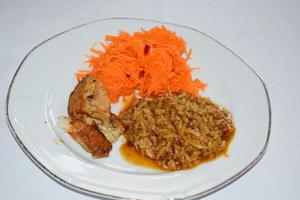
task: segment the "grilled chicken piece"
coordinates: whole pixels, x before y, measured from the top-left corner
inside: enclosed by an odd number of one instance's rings
[[[96,124],[100,130],[111,143],[115,142],[124,130],[121,122],[118,117],[111,113],[111,104],[109,98],[103,85],[101,81],[90,76],[86,76],[83,80],[80,81],[74,90],[71,94],[69,100],[68,111],[70,118],[80,119],[84,121],[89,125]]]
[[[70,124],[71,124],[71,130],[70,134],[72,138],[80,144],[84,149],[92,154],[92,156],[96,158],[107,157],[112,148],[112,145],[105,137],[97,128],[95,125],[89,125],[84,122],[80,120],[72,120]]]
[[[103,85],[101,81],[97,80],[90,76],[87,76],[79,82],[71,94],[69,100],[68,108],[68,112],[70,117],[79,119],[87,116],[91,118],[96,119],[103,121],[110,121],[110,115],[111,104],[109,98]]]
[[[118,117],[112,113],[111,114],[110,121],[104,121],[88,118],[90,117],[85,118],[86,122],[90,124],[91,122],[95,123],[99,130],[105,135],[106,139],[107,139],[112,143],[116,142],[119,136],[123,133],[124,129],[122,124]]]
[[[101,81],[89,76],[87,76],[79,82],[69,97],[68,110],[69,117],[68,122],[64,119],[65,130],[79,143],[89,152],[91,152],[94,157],[107,157],[112,147],[112,143],[115,142],[124,130],[121,122],[116,115],[111,113],[111,104],[105,89]]]

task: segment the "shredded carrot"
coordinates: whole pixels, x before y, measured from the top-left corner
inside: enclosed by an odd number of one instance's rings
[[[118,36],[106,35],[106,43],[99,43],[103,49],[97,49],[94,45],[91,49],[92,54],[87,61],[90,67],[90,71],[79,71],[75,74],[79,80],[88,74],[101,80],[106,88],[111,102],[116,103],[119,97],[133,94],[137,91],[142,97],[159,95],[168,92],[187,92],[195,95],[206,87],[206,84],[197,79],[193,80],[191,74],[192,69],[187,63],[191,56],[191,49],[187,52],[185,41],[175,33],[163,27],[155,27],[147,31],[144,30],[131,34],[121,31]]]

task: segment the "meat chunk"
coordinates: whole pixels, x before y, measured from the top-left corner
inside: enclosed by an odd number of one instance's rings
[[[81,80],[78,84],[74,90],[71,94],[69,100],[68,111],[70,118],[80,119],[84,121],[89,125],[96,124],[98,128],[105,136],[108,140],[112,143],[116,141],[123,131],[123,126],[118,117],[111,113],[111,105],[110,101],[103,84],[101,81],[90,76],[88,76]]]
[[[97,158],[102,157],[107,157],[112,147],[112,143],[116,141],[123,131],[123,127],[121,122],[115,114],[111,113],[111,104],[104,86],[101,81],[89,76],[85,76],[77,85],[69,97],[68,109],[69,119],[69,128],[64,128],[75,140],[83,146],[86,151],[91,152],[93,156]]]
[[[111,104],[109,98],[103,85],[101,81],[94,78],[90,76],[87,76],[79,82],[71,94],[69,99],[68,110],[69,116],[72,118],[80,119],[80,118],[88,116],[94,119],[105,121],[110,121],[110,114]]]
[[[93,121],[97,126],[98,128],[105,136],[111,143],[114,143],[123,132],[124,130],[123,126],[121,122],[117,116],[115,114],[111,113],[110,121],[107,121],[109,122],[93,119]]]
[[[89,125],[84,122],[80,120],[72,120],[70,124],[71,124],[71,130],[70,134],[72,138],[80,144],[84,149],[92,154],[92,156],[96,158],[107,157],[112,148],[112,145],[105,137],[97,128],[95,125]]]

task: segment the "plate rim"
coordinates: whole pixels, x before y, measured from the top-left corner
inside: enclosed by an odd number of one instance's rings
[[[46,167],[31,153],[20,139],[11,122],[8,109],[9,109],[9,106],[11,89],[18,74],[25,61],[29,55],[39,47],[44,44],[53,39],[59,36],[75,29],[91,24],[103,21],[116,20],[120,20],[143,21],[159,23],[181,27],[189,29],[206,36],[219,44],[229,51],[248,67],[258,78],[263,86],[267,101],[268,105],[268,131],[266,139],[264,146],[260,152],[255,159],[253,159],[250,163],[237,173],[224,181],[206,190],[196,194],[189,196],[183,198],[188,199],[197,199],[202,198],[220,190],[232,183],[245,174],[252,168],[261,160],[267,149],[269,142],[271,132],[272,116],[271,105],[269,93],[266,84],[256,71],[244,60],[239,56],[232,50],[211,36],[192,27],[185,25],[158,20],[142,18],[120,17],[110,17],[108,18],[104,18],[98,19],[84,23],[80,25],[75,26],[65,30],[41,42],[32,48],[25,56],[22,60],[13,76],[8,89],[6,98],[5,107],[6,121],[9,129],[14,139],[21,149],[30,160],[43,172],[49,177],[57,183],[73,191],[86,195],[97,198],[105,199],[109,200],[122,199],[130,199],[132,198],[111,195],[98,192],[86,189],[75,185],[61,178],[51,171]]]

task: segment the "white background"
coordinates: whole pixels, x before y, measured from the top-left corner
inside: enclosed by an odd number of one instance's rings
[[[238,0],[214,1],[210,0],[202,1],[180,0],[116,1],[106,1],[84,0],[80,1],[42,0],[30,0],[18,1],[0,0],[0,116],[0,200],[51,200],[55,199],[70,200],[86,200],[93,199],[77,193],[60,186],[44,174],[26,157],[12,137],[7,127],[5,117],[5,100],[8,87],[14,73],[23,58],[29,50],[42,41],[68,28],[100,18],[115,17],[133,17],[153,19],[182,24],[194,27],[212,36],[230,48],[247,62],[264,80],[269,90],[272,107],[272,127],[269,147],[263,159],[251,170],[245,175],[227,187],[205,198],[209,200],[224,199],[263,199],[281,200],[286,199],[300,199],[300,78],[300,15],[300,1],[294,0],[266,0],[244,1]]]

